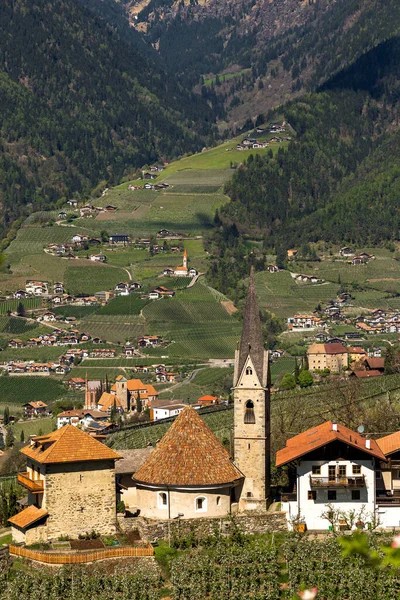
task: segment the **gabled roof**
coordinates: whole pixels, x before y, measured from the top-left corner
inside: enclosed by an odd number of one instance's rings
[[[118,399],[116,395],[110,393],[104,392],[103,393],[98,402],[98,405],[101,406],[101,411],[105,412],[106,411],[111,410],[111,408],[115,405],[116,408],[122,408],[122,404],[120,400]]]
[[[14,516],[8,519],[9,523],[23,529],[34,523],[39,520],[48,515],[47,511],[43,509],[40,509],[33,505],[31,505]]]
[[[281,466],[291,462],[315,450],[335,441],[340,441],[370,455],[378,458],[384,461],[385,456],[375,440],[369,440],[370,448],[366,447],[366,439],[358,433],[353,431],[342,425],[336,425],[336,430],[334,430],[332,421],[327,421],[313,428],[307,430],[287,440],[286,447],[278,451],[276,455],[276,467]]]
[[[46,408],[48,405],[42,401],[31,401],[33,402],[29,402],[23,406],[27,407],[29,406],[35,409],[40,408]]]
[[[370,369],[374,369],[378,370],[380,369],[384,369],[384,365],[385,359],[383,358],[367,358],[365,362],[369,367]]]
[[[118,454],[103,444],[95,440],[86,433],[71,425],[67,425],[47,435],[34,437],[30,445],[23,448],[21,453],[41,464],[51,464],[105,460],[115,460],[121,458]]]
[[[233,464],[228,453],[203,420],[192,407],[186,407],[176,419],[153,452],[135,474],[134,480],[138,482],[162,486],[199,486],[219,485],[231,483],[242,478],[242,474]]]
[[[376,440],[377,443],[382,452],[386,455],[389,455],[400,450],[400,431],[391,434],[383,437]]]
[[[354,375],[358,378],[369,378],[378,377],[382,375],[383,374],[379,371],[375,369],[370,369],[372,370],[360,371],[353,371]]]

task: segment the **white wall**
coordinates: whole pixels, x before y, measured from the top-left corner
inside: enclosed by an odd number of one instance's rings
[[[321,517],[321,513],[326,511],[326,506],[330,503],[337,509],[344,511],[354,510],[359,511],[364,504],[366,513],[372,513],[375,508],[375,475],[373,459],[364,459],[351,461],[344,460],[340,461],[333,460],[329,462],[319,461],[301,461],[297,469],[297,502],[284,502],[281,508],[288,513],[288,518],[296,516],[299,512],[305,520],[308,529],[327,530],[330,524],[327,520]],[[352,464],[361,465],[361,473],[365,478],[365,486],[359,487],[335,487],[329,488],[336,491],[337,500],[328,500],[328,488],[324,487],[311,487],[310,480],[313,465],[321,465],[321,474],[313,476],[316,478],[320,477],[327,478],[329,465],[333,466],[346,465],[346,477],[352,477]],[[352,490],[360,490],[360,500],[352,500]],[[308,494],[311,490],[316,491],[316,500],[308,500]]]

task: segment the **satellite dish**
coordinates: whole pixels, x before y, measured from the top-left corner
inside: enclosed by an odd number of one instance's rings
[[[358,433],[362,434],[363,433],[365,429],[364,425],[360,425],[357,429]]]

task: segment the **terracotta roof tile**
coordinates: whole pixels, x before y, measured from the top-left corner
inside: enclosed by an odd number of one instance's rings
[[[286,447],[278,451],[276,457],[276,466],[282,466],[332,442],[338,440],[356,448],[368,454],[384,460],[384,455],[382,451],[375,440],[370,439],[370,448],[366,448],[366,439],[362,437],[359,433],[353,431],[342,425],[337,424],[337,431],[333,430],[333,425],[332,421],[327,421],[287,440]]]
[[[33,505],[31,505],[14,516],[8,519],[9,523],[23,529],[37,521],[42,518],[48,515],[47,511],[43,509],[40,509]]]
[[[400,431],[394,433],[378,439],[376,441],[379,447],[386,456],[400,450]]]
[[[383,358],[367,358],[365,362],[369,367],[372,370],[377,369],[375,370],[384,369],[384,365],[385,359]]]
[[[381,372],[377,370],[371,369],[372,370],[360,371],[354,371],[354,375],[358,378],[369,378],[381,376],[382,374]]]
[[[105,412],[111,409],[115,403],[116,408],[122,408],[122,404],[120,400],[118,399],[116,395],[110,393],[104,392],[103,393],[98,402],[98,405],[102,407],[101,408],[100,411]]]
[[[134,479],[139,482],[157,485],[186,486],[227,484],[240,479],[244,476],[233,464],[228,453],[203,420],[192,407],[187,407],[179,415],[153,452],[135,474]]]
[[[48,435],[33,438],[32,444],[23,448],[21,453],[41,464],[50,464],[103,460],[115,460],[121,458],[118,454],[103,444],[95,440],[90,436],[72,425],[67,425]]]

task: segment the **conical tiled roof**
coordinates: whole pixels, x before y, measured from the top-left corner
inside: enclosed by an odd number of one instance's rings
[[[249,285],[244,313],[242,333],[239,349],[239,355],[237,377],[240,377],[249,354],[260,382],[263,384],[266,373],[264,373],[265,365],[264,343],[258,305],[257,301],[254,277],[254,266],[251,267]]]
[[[228,453],[203,420],[192,407],[187,407],[180,414],[150,456],[134,475],[134,480],[138,482],[163,486],[200,486],[228,484],[244,477],[233,464]]]

